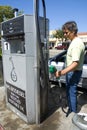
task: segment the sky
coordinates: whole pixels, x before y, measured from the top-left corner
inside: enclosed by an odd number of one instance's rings
[[[78,26],[78,32],[87,32],[87,0],[45,0],[46,10],[46,15],[49,20],[49,30],[61,29],[62,26],[65,22],[73,20],[76,21],[76,22]],[[23,10],[24,12],[24,14],[34,14],[34,4],[35,0],[0,0],[0,6],[3,6],[8,5],[12,7],[13,8],[18,8],[19,10]],[[43,11],[42,4],[41,0],[39,0],[40,2],[39,10],[40,14],[41,16],[42,14],[42,9]]]

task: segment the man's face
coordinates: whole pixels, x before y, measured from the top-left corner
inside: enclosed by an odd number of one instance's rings
[[[68,37],[70,33],[70,31],[66,29],[64,31],[63,29],[63,34],[65,38],[69,38]]]
[[[63,29],[63,34],[66,39],[68,39],[72,40],[73,36],[74,36],[74,32],[72,32],[67,29],[65,29],[64,31]]]

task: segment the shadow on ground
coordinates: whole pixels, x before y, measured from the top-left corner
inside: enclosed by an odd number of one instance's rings
[[[58,109],[60,106],[62,109],[67,107],[67,103],[66,94],[65,86],[60,87],[57,85],[51,85],[50,90],[49,88],[48,99],[48,115],[52,114],[52,113]]]
[[[67,102],[66,93],[66,89],[65,85],[64,85],[60,87],[58,86],[60,85],[51,85],[51,88],[49,89],[48,100],[48,114],[49,116],[53,113],[59,108],[61,108],[61,109],[65,114],[67,112],[66,107],[67,109]],[[87,104],[87,89],[79,88],[78,86],[77,93],[77,104],[78,102],[77,107],[77,112],[80,112],[81,108],[83,105]]]

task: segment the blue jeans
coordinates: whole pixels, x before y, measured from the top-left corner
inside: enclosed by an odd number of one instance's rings
[[[77,111],[77,85],[80,80],[81,74],[82,74],[82,70],[78,71],[73,71],[66,74],[66,92],[67,96],[68,104],[70,111],[72,111],[76,113]]]

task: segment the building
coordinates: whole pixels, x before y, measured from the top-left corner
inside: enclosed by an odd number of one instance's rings
[[[50,46],[54,47],[56,43],[57,39],[53,37],[53,32],[54,34],[55,30],[51,30],[50,32],[49,30],[49,46]]]
[[[55,38],[54,39],[53,35],[55,32],[55,30],[51,30],[50,32],[49,30],[49,45],[54,47],[58,45],[58,44],[62,42],[61,39]],[[79,32],[78,35],[82,40],[86,46],[87,44],[87,32]]]
[[[80,32],[82,33],[78,33],[78,36],[81,38],[85,45],[87,45],[87,32]]]

